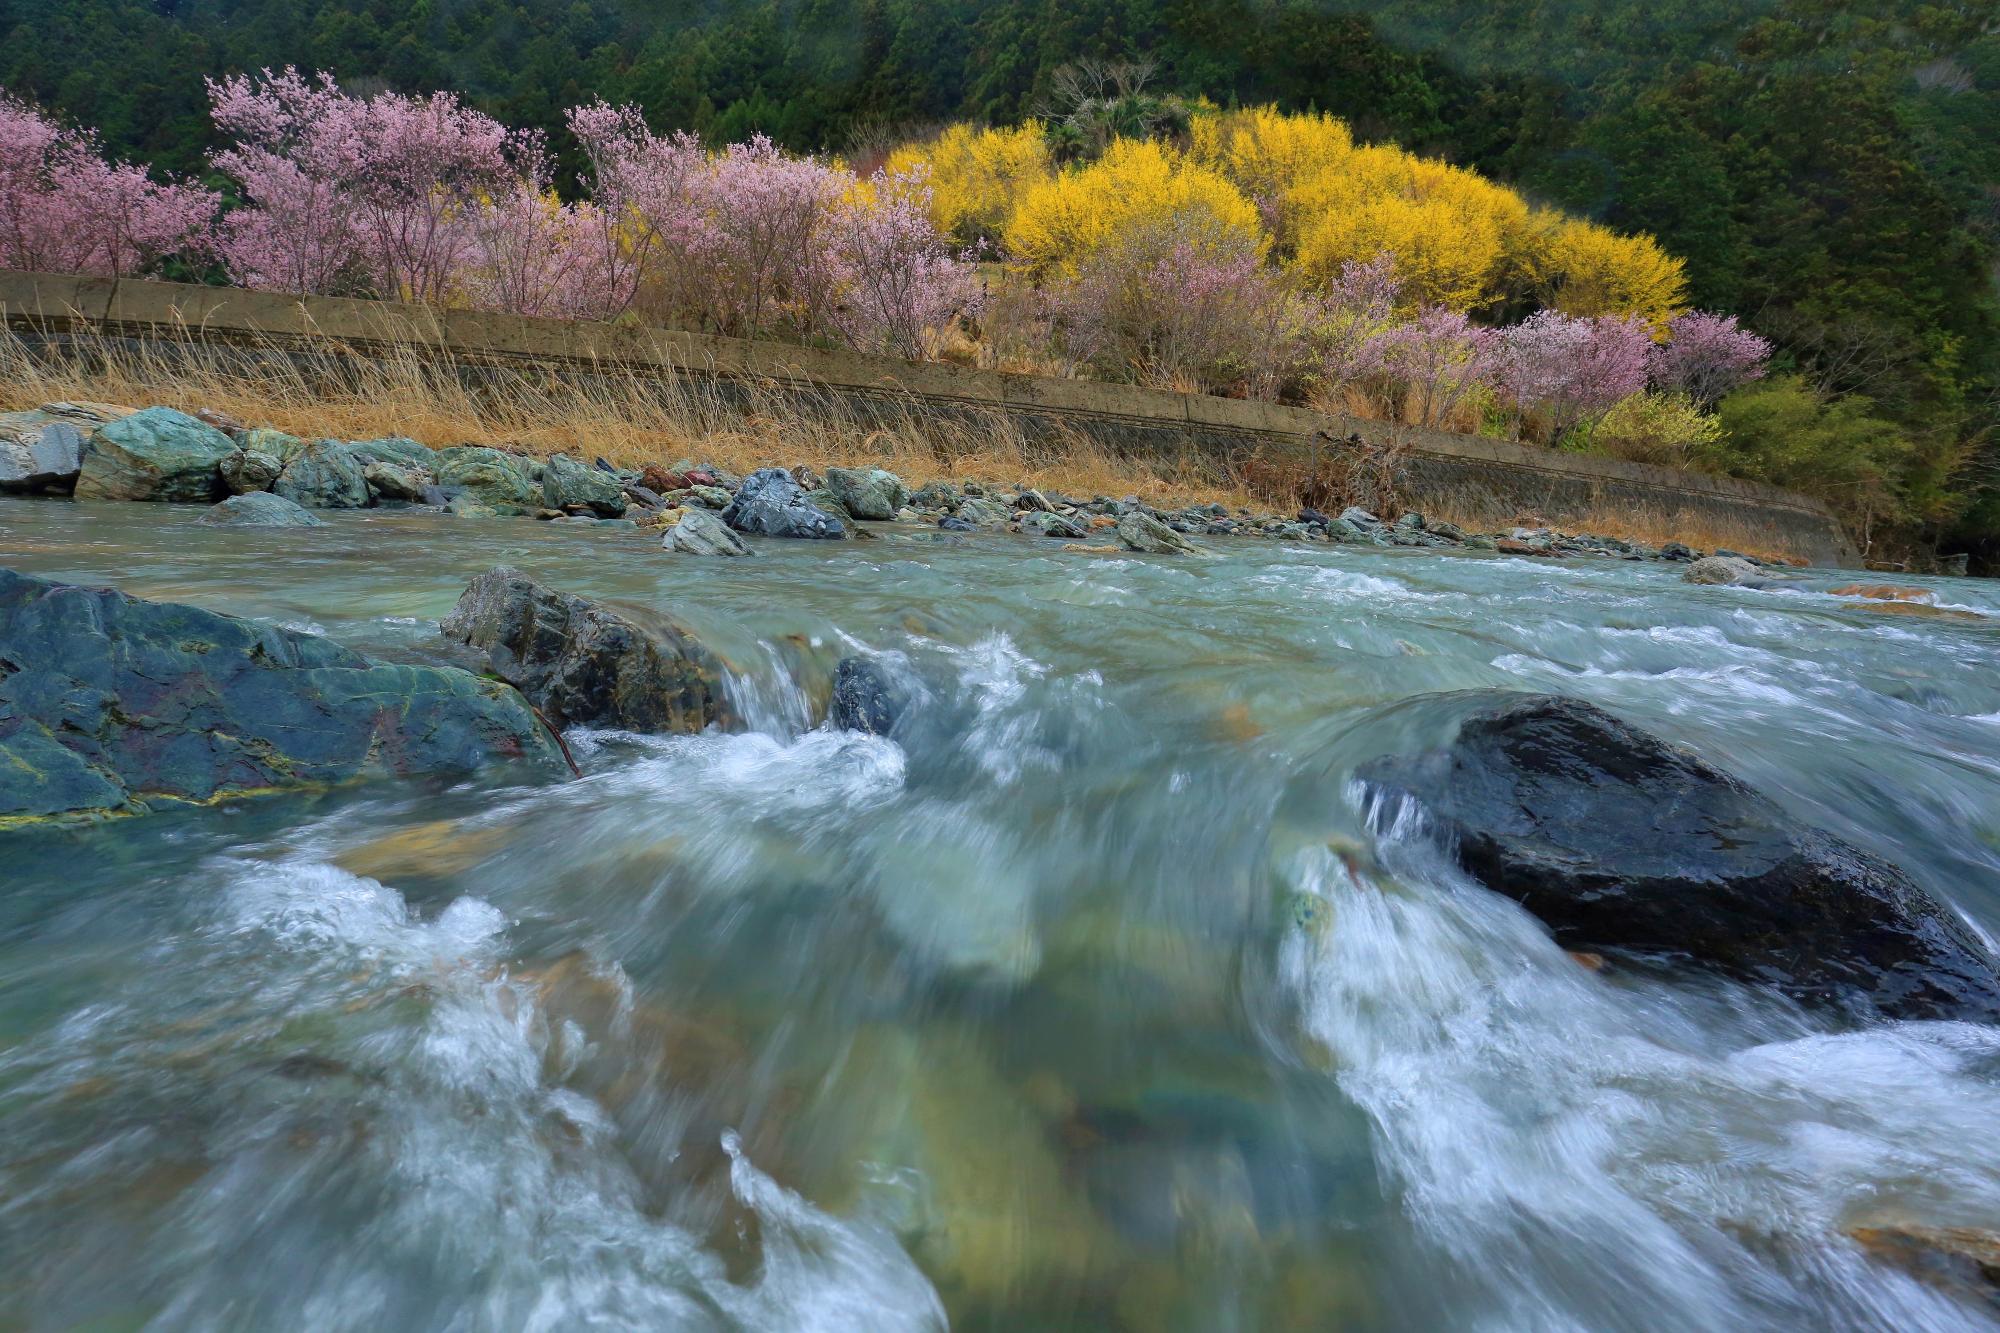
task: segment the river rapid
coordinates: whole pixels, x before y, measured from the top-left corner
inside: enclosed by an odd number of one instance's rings
[[[0,564],[303,628],[389,660],[436,660],[439,620],[474,573],[507,562],[558,588],[670,612],[730,662],[735,731],[672,738],[572,732],[582,780],[381,783],[0,840],[0,1327],[119,1329],[1923,1329],[2000,1328],[2000,1310],[1871,1257],[1847,1231],[1900,1222],[2000,1231],[2000,1029],[1949,1022],[1847,1024],[1764,990],[1696,976],[1580,966],[1516,905],[1473,884],[1352,779],[1360,763],[1444,739],[1451,691],[1498,688],[1582,696],[1738,775],[1799,817],[1895,862],[1989,937],[2000,931],[2000,624],[1889,614],[1826,591],[1846,579],[1819,572],[1788,592],[1685,586],[1675,566],[1218,541],[1199,559],[1064,553],[1054,541],[883,528],[876,542],[762,542],[748,561],[671,556],[643,535],[563,525],[331,512],[319,530],[205,529],[168,506],[0,501]],[[861,649],[885,655],[920,691],[901,742],[816,727],[832,662]],[[2000,584],[1901,578],[1942,603],[2000,615]]]

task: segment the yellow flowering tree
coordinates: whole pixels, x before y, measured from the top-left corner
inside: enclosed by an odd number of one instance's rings
[[[1542,236],[1532,255],[1538,297],[1544,304],[1574,316],[1640,316],[1660,335],[1669,320],[1687,308],[1683,260],[1668,253],[1649,235],[1621,235],[1599,225],[1578,219],[1545,216]]]

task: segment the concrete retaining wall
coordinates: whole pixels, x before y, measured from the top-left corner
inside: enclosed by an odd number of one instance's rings
[[[235,346],[262,354],[328,346],[366,354],[394,348],[448,359],[473,374],[609,375],[699,386],[719,400],[749,403],[776,390],[798,412],[821,410],[848,421],[1006,427],[1030,440],[1078,436],[1135,458],[1198,464],[1235,477],[1261,468],[1306,471],[1359,440],[1378,448],[1401,445],[1400,489],[1407,502],[1494,527],[1532,516],[1557,526],[1624,515],[1655,530],[1740,533],[1742,541],[1832,564],[1857,564],[1857,552],[1820,502],[1762,484],[1519,445],[1508,441],[1407,428],[1273,404],[899,360],[844,351],[630,326],[546,320],[343,298],[307,298],[151,281],[96,279],[0,271],[0,309],[10,327],[30,338],[57,339],[80,332],[146,341],[150,348]]]

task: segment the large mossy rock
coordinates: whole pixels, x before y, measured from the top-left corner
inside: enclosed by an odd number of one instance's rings
[[[288,461],[271,488],[275,493],[304,508],[339,509],[366,508],[370,501],[370,493],[365,474],[365,464],[352,447],[340,441],[322,440],[306,446]]]
[[[518,570],[499,566],[474,579],[440,627],[446,637],[481,651],[491,671],[520,690],[558,726],[584,724],[644,732],[692,732],[727,720],[720,663],[681,627],[668,620],[612,610],[588,599],[550,589]]]
[[[826,470],[826,487],[843,508],[856,519],[879,521],[892,520],[908,500],[908,488],[896,474],[880,468],[835,468]]]
[[[542,486],[529,472],[526,460],[499,450],[481,446],[455,446],[436,451],[432,469],[439,487],[449,494],[466,496],[500,513],[524,513],[543,506]]]
[[[551,509],[582,505],[601,517],[620,517],[626,512],[627,503],[621,480],[616,474],[600,470],[566,456],[558,455],[544,463],[542,486],[542,500]]]
[[[223,489],[219,467],[238,447],[222,432],[174,409],[153,407],[100,425],[88,439],[74,493],[85,499],[207,503],[218,498]]]
[[[745,479],[721,515],[723,522],[737,531],[774,537],[820,539],[842,539],[847,534],[839,521],[810,502],[805,491],[789,473],[779,468],[761,469]]]
[[[1902,1018],[2000,1018],[2000,979],[1994,959],[1963,922],[1896,868],[1822,831],[1800,825],[1743,782],[1583,701],[1551,696],[1500,695],[1473,708],[1448,747],[1416,756],[1378,759],[1359,771],[1371,788],[1413,798],[1468,874],[1543,920],[1567,949],[1623,953],[1702,966],[1741,980],[1774,985],[1805,1003]]]
[[[515,690],[452,668],[375,664],[327,640],[180,604],[144,601],[112,590],[58,584],[0,569],[0,828],[45,819],[126,813],[297,786],[335,784],[372,776],[465,772],[502,759],[552,768],[561,761],[555,743]]]

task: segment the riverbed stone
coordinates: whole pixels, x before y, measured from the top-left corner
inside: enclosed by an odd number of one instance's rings
[[[842,658],[836,667],[829,718],[835,728],[889,736],[908,705],[908,694],[881,663],[872,657],[855,655]]]
[[[1682,575],[1683,581],[1694,584],[1751,586],[1765,581],[1756,566],[1740,557],[1713,555],[1692,561]]]
[[[954,518],[976,527],[1001,527],[1011,521],[1012,511],[998,502],[982,495],[976,495],[968,491],[967,495],[958,504],[953,513]]]
[[[1069,540],[1076,540],[1087,536],[1087,531],[1082,525],[1067,517],[1050,511],[1022,511],[1020,521],[1021,532]]]
[[[542,481],[542,499],[548,506],[559,508],[575,505],[585,506],[598,516],[614,518],[623,516],[627,506],[623,483],[616,474],[600,470],[564,455],[558,455],[545,462]]]
[[[1116,525],[1115,532],[1122,544],[1128,549],[1143,553],[1163,554],[1196,552],[1198,548],[1159,519],[1142,511],[1135,510],[1120,517]]]
[[[907,501],[909,488],[895,473],[879,468],[835,468],[827,469],[825,481],[827,487],[850,515],[857,519],[873,521],[890,521]]]
[[[366,463],[387,463],[428,473],[435,468],[437,451],[409,437],[392,436],[349,442],[347,448]]]
[[[739,536],[708,511],[699,509],[678,510],[680,517],[666,531],[662,541],[662,549],[696,555],[735,557],[752,555],[752,550]]]
[[[487,669],[519,690],[557,726],[592,725],[642,732],[693,732],[729,719],[722,686],[723,665],[683,627],[667,618],[633,610],[615,610],[589,599],[551,589],[519,570],[497,566],[474,579],[440,627],[445,637],[478,650]]]
[[[309,511],[286,497],[270,492],[256,491],[232,496],[209,509],[197,522],[205,526],[264,527],[302,527],[323,526],[322,522]]]
[[[450,447],[436,451],[433,471],[437,485],[448,493],[464,494],[497,513],[521,514],[542,505],[542,485],[530,475],[525,460],[497,449],[470,445]]]
[[[1376,790],[1414,800],[1469,875],[1546,922],[1563,948],[1694,964],[1746,982],[1774,985],[1803,1003],[1899,1018],[2000,1019],[2000,972],[1992,955],[1960,919],[1895,867],[1821,830],[1802,825],[1743,782],[1585,702],[1563,697],[1501,694],[1472,707],[1447,747],[1414,757],[1383,758],[1362,767],[1359,776]]]
[[[430,474],[416,467],[389,461],[370,461],[363,466],[363,475],[368,490],[373,499],[415,503],[422,502],[431,483]]]
[[[283,462],[275,456],[261,450],[239,448],[222,460],[219,469],[225,488],[234,495],[266,491],[275,483],[283,469]]]
[[[220,463],[237,448],[227,435],[175,409],[149,408],[101,425],[88,438],[74,493],[84,499],[172,502],[211,502],[222,490]]]
[[[465,772],[499,760],[552,769],[559,759],[555,743],[513,689],[452,668],[376,664],[326,639],[181,604],[140,600],[114,590],[61,584],[0,570],[0,828],[48,820],[134,813],[300,786],[332,785],[366,777]]]
[[[48,411],[42,409],[0,414],[0,492],[29,493],[68,493],[74,490],[82,462],[87,426]]]
[[[271,488],[275,493],[303,507],[325,509],[354,509],[368,507],[370,496],[363,463],[344,442],[322,439],[308,445],[288,461]]]
[[[722,513],[722,521],[737,531],[775,537],[818,539],[842,539],[846,534],[840,522],[808,501],[804,490],[785,469],[765,468],[753,473],[743,483]]]

